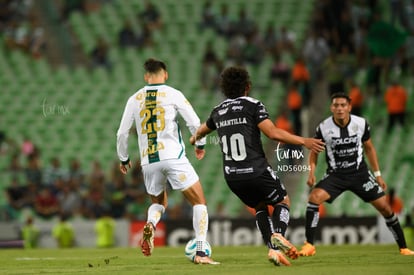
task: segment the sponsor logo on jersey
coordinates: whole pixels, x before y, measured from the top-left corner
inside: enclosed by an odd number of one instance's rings
[[[221,108],[222,106],[223,108],[233,104],[239,104],[242,102],[239,100],[234,100],[236,101],[223,102],[225,103],[221,104]]]
[[[343,137],[338,138],[332,137],[332,141],[331,141],[333,146],[339,145],[356,144],[358,143],[358,136],[355,135],[355,136],[346,137],[342,138]]]
[[[236,112],[242,111],[243,110],[243,106],[233,106],[231,109]]]
[[[224,169],[226,174],[230,174],[235,172],[236,168],[234,167],[225,166]]]
[[[351,162],[347,161],[342,161],[344,162],[337,163],[337,167],[341,169],[343,169],[351,167],[356,165],[358,163],[355,161]]]
[[[227,113],[228,109],[229,108],[224,108],[226,109],[222,109],[218,111],[219,116],[220,115],[223,115]]]
[[[340,157],[351,156],[358,152],[359,148],[357,147],[350,147],[352,148],[347,148],[335,150],[333,150],[334,153]]]
[[[142,155],[143,157],[149,155],[159,151],[165,149],[165,147],[163,143],[162,142],[158,142],[158,143],[150,145],[150,146],[142,151]]]
[[[231,173],[240,174],[244,174],[253,173],[254,171],[253,167],[241,168],[239,168],[226,166],[224,168],[226,174],[233,174]]]
[[[135,98],[138,100],[145,100],[145,98],[149,96],[150,97],[156,98],[157,97],[166,97],[166,92],[162,91],[150,91],[146,90],[148,91],[143,91],[142,93],[138,93]]]

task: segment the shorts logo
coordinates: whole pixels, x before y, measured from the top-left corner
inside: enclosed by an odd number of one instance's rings
[[[178,177],[179,181],[182,182],[186,181],[187,178],[185,174],[183,173],[181,174],[179,174]]]
[[[363,184],[364,191],[365,190],[367,192],[375,188],[375,186],[379,186],[376,183],[369,181]]]

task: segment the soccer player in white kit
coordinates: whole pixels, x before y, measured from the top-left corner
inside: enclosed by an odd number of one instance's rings
[[[131,166],[128,151],[128,141],[129,131],[135,122],[137,132],[140,155],[146,189],[151,198],[152,203],[148,209],[147,222],[143,230],[143,238],[141,246],[142,252],[145,256],[151,256],[154,246],[153,242],[156,227],[166,209],[168,201],[165,184],[169,183],[173,190],[180,190],[193,207],[193,226],[197,243],[197,252],[193,263],[202,264],[219,264],[205,254],[204,245],[206,241],[209,220],[204,193],[198,176],[185,154],[185,147],[176,115],[180,114],[185,121],[191,133],[194,134],[200,125],[200,120],[194,110],[181,91],[165,84],[168,74],[165,63],[154,59],[148,59],[144,64],[145,73],[144,78],[147,85],[140,89],[128,99],[117,134],[117,153],[121,162],[120,169],[124,175]],[[204,149],[205,139],[195,144],[195,151],[197,159],[202,159],[205,153]]]

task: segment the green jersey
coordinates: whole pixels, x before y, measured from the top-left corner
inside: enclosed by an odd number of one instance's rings
[[[39,231],[35,226],[31,225],[27,225],[22,228],[22,232],[24,243],[24,247],[27,248],[33,248],[37,247],[37,243],[39,238]]]
[[[110,217],[102,217],[97,220],[95,224],[95,230],[97,234],[97,246],[100,247],[112,247],[114,244],[114,239],[115,221]]]
[[[74,243],[74,232],[73,228],[71,224],[67,222],[60,222],[54,226],[52,233],[53,237],[55,238],[58,243],[58,246],[63,248],[68,247],[72,247]]]

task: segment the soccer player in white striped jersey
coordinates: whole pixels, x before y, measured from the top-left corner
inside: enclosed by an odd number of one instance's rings
[[[185,147],[177,119],[178,113],[184,119],[191,133],[194,134],[200,125],[200,120],[194,110],[181,91],[165,84],[168,74],[165,62],[149,58],[144,64],[145,73],[143,78],[147,84],[128,99],[117,134],[117,153],[121,162],[120,169],[125,175],[131,166],[128,151],[128,141],[129,131],[135,122],[137,132],[140,155],[146,189],[151,198],[152,203],[148,209],[147,222],[143,230],[143,239],[141,245],[142,253],[146,256],[151,256],[154,246],[154,237],[156,227],[166,209],[168,201],[166,190],[167,181],[173,190],[180,190],[188,201],[193,207],[193,225],[197,242],[197,251],[193,263],[202,264],[219,264],[206,255],[204,245],[206,241],[209,218],[204,193],[198,176],[185,154]],[[196,159],[202,159],[205,153],[204,149],[205,139],[199,141],[195,147]]]

